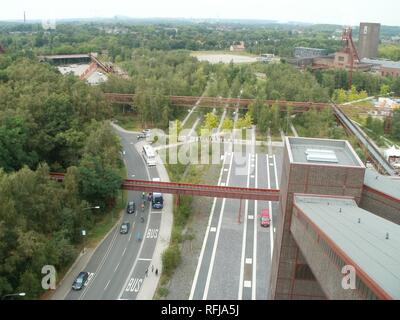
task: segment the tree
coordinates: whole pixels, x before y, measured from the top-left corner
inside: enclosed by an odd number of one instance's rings
[[[109,166],[104,165],[104,164],[99,156],[88,155],[83,158],[79,167],[80,185],[80,190],[82,198],[94,206],[99,206],[103,208],[109,207],[111,202],[115,199],[117,193],[121,186],[122,180],[116,171],[116,170]]]
[[[207,131],[211,131],[216,128],[217,128],[219,123],[218,118],[214,113],[210,112],[205,115],[204,125],[203,128],[209,130]]]
[[[228,118],[225,118],[222,124],[222,130],[232,130],[233,128],[233,124],[234,126],[232,119]]]
[[[383,84],[380,89],[380,95],[386,95],[390,93],[390,86],[386,84]]]
[[[400,140],[400,109],[398,109],[393,112],[392,127],[392,136],[396,139]]]

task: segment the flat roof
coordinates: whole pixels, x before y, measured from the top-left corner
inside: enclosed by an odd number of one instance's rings
[[[400,200],[400,180],[396,179],[392,179],[394,178],[389,176],[384,176],[371,169],[368,168],[365,173],[364,184],[369,187],[386,194],[390,196]]]
[[[42,56],[43,58],[52,60],[61,59],[70,59],[86,58],[90,58],[90,55],[88,54],[67,54],[65,55],[50,55]]]
[[[364,63],[379,65],[385,68],[387,68],[400,69],[400,62],[393,61],[389,60],[379,59],[375,59],[363,58],[362,61]]]
[[[354,200],[346,198],[330,198],[295,195],[295,205],[333,242],[360,268],[377,284],[388,294],[395,299],[400,299],[400,226],[377,216],[369,212],[358,207]],[[389,233],[389,240],[386,239],[386,233]]]
[[[296,163],[315,164],[329,165],[348,166],[355,166],[364,168],[365,167],[348,142],[344,140],[315,139],[313,138],[300,138],[286,137],[291,155],[291,161]]]

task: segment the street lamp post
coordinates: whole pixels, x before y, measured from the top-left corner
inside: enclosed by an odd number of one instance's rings
[[[3,300],[8,297],[17,296],[23,297],[27,294],[25,292],[21,292],[21,293],[8,294],[3,296],[2,299]]]

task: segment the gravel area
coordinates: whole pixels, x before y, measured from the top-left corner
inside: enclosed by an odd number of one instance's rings
[[[169,292],[166,299],[171,300],[188,300],[192,284],[205,234],[212,205],[213,198],[199,197],[194,197],[192,205],[193,211],[186,228],[183,237],[193,236],[193,240],[184,240],[181,245],[181,251],[182,261],[172,277],[170,282],[166,287],[168,288]],[[221,168],[221,165],[210,165],[208,169],[204,173],[202,179],[202,183],[215,185],[217,184]]]

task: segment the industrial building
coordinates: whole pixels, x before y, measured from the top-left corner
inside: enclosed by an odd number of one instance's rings
[[[389,76],[396,77],[400,76],[400,62],[398,62],[382,59],[374,59],[364,58],[360,61],[363,63],[368,64],[372,66],[372,70],[382,76]]]
[[[296,47],[294,50],[294,57],[297,58],[311,58],[315,57],[326,56],[327,54],[327,50],[325,49],[314,48],[304,47]]]
[[[358,48],[358,52],[360,59],[367,58],[378,58],[378,50],[380,38],[380,29],[381,25],[378,23],[365,23],[360,23],[359,37]]]
[[[400,195],[393,190],[400,190],[400,180],[390,180],[395,186],[389,185],[385,178],[378,184],[371,184],[371,173],[366,173],[366,168],[353,149],[347,141],[287,137],[285,140],[281,184],[280,212],[275,223],[276,229],[272,262],[270,295],[272,299],[400,299],[400,251],[394,248],[399,248],[400,230],[399,222],[400,212]],[[347,290],[342,287],[342,268],[349,265],[355,268],[357,277],[355,290]],[[388,206],[388,211],[376,210],[378,201]]]

